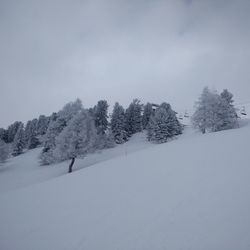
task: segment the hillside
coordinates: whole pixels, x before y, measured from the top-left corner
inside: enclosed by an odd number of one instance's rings
[[[244,120],[241,128],[211,134],[201,135],[188,128],[180,138],[165,144],[155,145],[141,143],[138,147],[138,138],[119,149],[114,149],[97,160],[96,156],[89,156],[97,162],[86,160],[85,168],[80,169],[84,160],[78,161],[75,171],[71,174],[64,174],[66,165],[62,166],[53,166],[55,173],[51,175],[43,169],[44,178],[37,178],[33,183],[32,175],[28,181],[22,183],[15,180],[22,175],[16,175],[13,185],[9,184],[7,189],[1,184],[0,204],[0,249],[9,250],[51,250],[72,249],[103,250],[124,250],[197,249],[243,250],[250,249],[250,166],[249,152],[250,144],[250,127],[249,120]],[[10,168],[17,169],[18,162],[22,161],[28,164],[37,151],[32,151],[8,162]],[[0,173],[1,183],[11,182],[11,174],[7,167]],[[116,150],[121,150],[119,155]],[[88,164],[93,166],[86,168]]]
[[[41,182],[46,181],[65,174],[68,170],[68,162],[64,162],[48,166],[40,166],[39,160],[39,156],[41,152],[41,147],[36,149],[30,150],[24,154],[7,161],[0,169],[0,193],[25,187]],[[118,145],[115,148],[107,149],[103,151],[98,151],[92,154],[87,155],[84,159],[77,159],[77,160],[74,166],[74,171],[91,166],[97,163],[112,159],[120,156],[124,156],[128,154],[133,153],[155,145],[147,142],[145,133],[138,133],[131,138],[126,144]]]

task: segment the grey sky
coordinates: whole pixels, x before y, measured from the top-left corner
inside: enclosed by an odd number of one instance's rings
[[[191,107],[205,85],[221,90],[226,87],[235,94],[236,102],[250,101],[250,0],[244,0],[126,0],[90,0],[86,1],[74,0],[65,1],[41,0],[20,1],[0,0],[0,128],[16,120],[26,121],[41,114],[49,114],[61,108],[65,103],[78,97],[82,99],[84,106],[88,107],[93,105],[100,99],[107,99],[111,106],[116,100],[126,106],[135,96],[143,101],[161,102],[168,101],[178,110],[184,110]]]

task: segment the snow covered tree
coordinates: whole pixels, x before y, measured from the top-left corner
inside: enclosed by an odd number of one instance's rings
[[[114,138],[114,139],[117,144],[121,144],[127,141],[127,133],[125,127],[125,112],[123,107],[117,102],[116,102],[112,113],[111,122],[111,128]]]
[[[142,114],[141,116],[142,109],[142,105],[138,99],[134,99],[133,101],[126,110],[125,115],[125,124],[127,135],[130,136],[138,132],[141,132],[142,130]]]
[[[24,135],[24,133],[23,124],[21,123],[18,129],[14,139],[12,147],[13,147],[12,151],[12,155],[15,156],[17,156],[23,153],[23,150],[25,146]]]
[[[54,112],[49,116],[49,120],[48,127],[50,123],[51,122],[56,121],[58,116],[56,112]],[[47,132],[47,131],[46,130],[46,132]]]
[[[115,147],[115,139],[112,131],[111,128],[108,128],[105,135],[106,137],[104,141],[105,141],[104,148],[105,149],[111,148]]]
[[[40,115],[37,122],[37,134],[43,136],[41,135],[45,135],[48,128],[50,118],[43,115]]]
[[[151,103],[147,103],[144,107],[143,111],[142,120],[142,125],[143,129],[146,129],[148,125],[150,118],[153,113],[152,103],[151,105]]]
[[[235,128],[238,124],[237,118],[238,118],[236,110],[233,104],[233,96],[228,90],[224,90],[217,98],[217,102],[218,102],[216,111],[215,112],[215,124],[213,128],[213,131],[218,131]]]
[[[55,162],[54,156],[53,153],[54,150],[56,145],[56,137],[60,134],[64,127],[62,124],[56,121],[51,121],[48,128],[47,133],[46,131],[44,146],[42,152],[40,156],[41,164],[44,165],[48,165]]]
[[[9,153],[9,145],[4,142],[4,141],[0,139],[0,163],[3,163],[8,159],[10,151]]]
[[[174,113],[169,105],[167,109],[165,104],[157,108],[154,115],[151,115],[148,126],[147,131],[147,137],[149,141],[152,141],[156,143],[164,143],[168,141],[168,140],[181,132],[179,126],[176,122]]]
[[[88,108],[87,110],[90,116],[94,119],[95,117],[95,110],[96,106],[94,107]]]
[[[106,134],[97,134],[96,142],[95,147],[95,148],[99,150],[111,148],[115,147],[115,140],[112,132],[111,129],[106,129],[108,130],[104,133]]]
[[[56,138],[63,130],[74,116],[78,114],[83,110],[82,103],[80,99],[78,99],[74,102],[71,102],[65,105],[62,110],[61,110],[56,114],[52,115],[54,116],[50,118],[50,121],[45,137],[44,147],[40,156],[41,164],[44,165],[48,165],[55,162],[55,158],[53,152],[56,146]]]
[[[24,132],[24,135],[25,145],[27,145],[31,134],[32,134],[32,122],[30,119],[26,124]]]
[[[233,94],[231,93],[226,89],[225,88],[221,94],[220,94],[223,99],[227,101],[227,103],[233,106],[233,102],[234,102],[233,98]]]
[[[170,104],[165,102],[163,103],[159,106],[163,108],[167,111],[168,115],[168,120],[169,126],[171,129],[171,134],[176,135],[182,134],[183,128],[176,115],[177,113],[173,110],[172,109]]]
[[[106,129],[107,131],[108,123],[108,105],[107,101],[103,100],[100,100],[94,108],[94,113],[95,125],[97,129],[97,133],[100,134],[105,134]]]
[[[8,141],[8,131],[2,128],[0,128],[0,140],[4,141],[6,144]]]
[[[75,102],[70,102],[65,105],[62,110],[60,110],[57,114],[57,120],[64,120],[66,124],[69,120],[70,120],[77,114],[81,112],[83,109],[82,101],[79,98],[74,101]]]
[[[213,93],[207,88],[209,87],[205,87],[200,97],[198,102],[196,104],[196,110],[193,116],[192,117],[192,122],[194,126],[195,127],[201,130],[202,133],[206,133],[206,130],[212,126],[212,122],[211,121],[213,114],[212,106],[216,104],[215,97],[215,93]]]
[[[19,127],[20,127],[20,125],[24,123],[17,121],[15,122],[8,127],[7,132],[7,143],[11,143],[15,140],[14,139]]]
[[[68,172],[72,172],[72,168],[77,157],[83,157],[89,152],[94,150],[95,143],[97,134],[93,119],[88,113],[87,111],[83,110],[75,116],[68,124],[64,129],[60,135],[56,139],[56,146],[55,153],[57,161],[71,160]]]
[[[146,131],[147,133],[147,140],[149,141],[153,141],[154,133],[155,126],[156,122],[155,120],[155,116],[153,113],[150,117],[150,119],[148,123]]]
[[[197,105],[196,110],[193,116],[192,115],[192,120],[194,127],[200,129],[202,133],[210,132],[214,132],[226,129],[234,128],[237,123],[237,117],[235,109],[233,105],[232,96],[228,91],[224,91],[220,96],[215,92],[210,91],[206,86],[203,91],[199,100],[196,105]]]
[[[26,148],[30,149],[35,147],[33,147],[29,148],[30,141],[34,139],[33,138],[37,136],[38,132],[37,134],[37,125],[38,121],[37,119],[33,119],[33,120],[27,122],[26,127],[25,125],[24,135],[24,139],[26,147]]]
[[[231,93],[226,89],[224,89],[222,93],[220,95],[222,99],[226,101],[228,112],[230,115],[228,116],[232,118],[230,119],[233,119],[233,121],[231,120],[232,121],[231,124],[237,123],[237,120],[236,120],[238,117],[236,109],[234,106],[233,94]]]
[[[163,107],[159,108],[155,111],[155,115],[152,115],[149,122],[148,131],[148,140],[151,141],[159,143],[163,143],[168,141],[167,140],[172,136],[170,136],[168,120],[168,116],[167,112]]]
[[[40,141],[37,136],[34,135],[30,137],[27,145],[27,149],[32,149],[36,148],[40,145]]]

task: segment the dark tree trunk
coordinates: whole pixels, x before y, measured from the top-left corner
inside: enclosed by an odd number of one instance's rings
[[[72,168],[74,164],[75,160],[75,158],[73,158],[72,157],[71,162],[69,166],[68,173],[71,173],[72,172]]]

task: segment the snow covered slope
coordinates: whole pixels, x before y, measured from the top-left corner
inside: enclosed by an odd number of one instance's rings
[[[250,143],[250,126],[248,122],[243,122],[244,126],[239,129],[204,135],[197,134],[190,130],[181,138],[165,144],[149,147],[132,154],[124,154],[110,160],[98,163],[93,166],[43,182],[0,194],[0,249],[9,250],[59,250],[63,249],[72,250],[76,249],[93,250],[125,250],[196,249],[245,250],[250,249],[250,161],[249,153]]]
[[[27,151],[26,153],[17,157],[10,159],[7,163],[0,167],[0,193],[19,188],[24,187],[47,180],[63,175],[67,173],[69,162],[64,162],[59,164],[48,166],[40,166],[38,158],[41,151],[41,147],[36,149]],[[118,145],[114,148],[102,151],[97,152],[89,155],[83,159],[77,159],[77,160],[74,166],[74,171],[91,166],[94,164],[115,158],[121,156],[130,154],[146,148],[154,146],[150,143],[146,141],[146,133],[138,133],[131,138],[130,141],[122,145]]]

